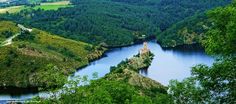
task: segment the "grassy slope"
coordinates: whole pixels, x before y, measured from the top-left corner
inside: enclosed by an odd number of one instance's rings
[[[1,23],[0,21],[0,28],[1,26],[0,31],[0,43],[5,40],[8,36],[4,35],[4,32],[9,31],[13,32],[12,33],[12,35],[13,35],[19,32],[21,30],[19,28],[15,28],[11,26],[16,25],[14,23],[6,21],[2,21]]]
[[[92,55],[97,57],[90,57],[90,60],[97,58],[103,54],[103,50],[97,50],[91,45],[81,42],[79,42],[59,37],[43,31],[34,29],[30,35],[35,36],[33,40],[25,40],[15,39],[11,45],[3,47],[0,47],[0,60],[4,60],[0,62],[0,86],[15,86],[19,87],[40,86],[51,85],[53,86],[59,84],[60,79],[53,78],[56,76],[62,76],[62,78],[66,78],[67,75],[75,71],[76,68],[81,67],[88,64],[89,60],[88,57]],[[0,21],[0,24],[5,24],[10,27],[16,32],[20,32],[18,28],[13,22]],[[97,51],[101,52],[98,55]]]

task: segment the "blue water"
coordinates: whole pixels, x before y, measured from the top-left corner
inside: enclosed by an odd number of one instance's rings
[[[153,41],[149,41],[148,46],[151,51],[151,52],[155,54],[155,56],[150,67],[147,69],[141,70],[140,73],[144,76],[148,77],[159,82],[164,85],[168,85],[169,81],[172,79],[176,79],[180,81],[187,77],[191,76],[191,67],[195,65],[200,64],[212,65],[212,64],[214,60],[213,58],[206,55],[204,51],[200,49],[188,50],[184,49],[173,50],[175,49],[167,50],[163,50],[160,46],[160,45]],[[71,76],[78,76],[76,75],[82,76],[86,75],[90,78],[92,78],[92,74],[96,72],[97,72],[99,77],[103,77],[106,74],[110,72],[110,68],[111,66],[115,66],[123,60],[124,60],[133,56],[134,55],[138,54],[139,50],[144,46],[142,44],[138,44],[130,46],[121,48],[116,48],[104,54],[107,56],[96,61],[92,62],[86,67],[79,70]],[[23,100],[31,98],[35,96],[44,96],[43,93],[39,93],[25,92],[27,93],[17,94],[18,95],[10,94],[0,94],[0,100]]]

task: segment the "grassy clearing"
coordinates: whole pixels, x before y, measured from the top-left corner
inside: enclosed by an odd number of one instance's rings
[[[38,10],[36,9],[50,10],[58,10],[60,8],[73,7],[72,5],[39,5],[41,6],[36,6],[32,8],[34,9]]]
[[[69,4],[71,4],[70,1],[59,1],[59,2],[45,3],[41,3],[41,5],[33,7],[33,9],[40,9],[38,8],[45,10],[56,10],[60,8],[72,7],[73,6]]]
[[[60,1],[58,2],[45,3],[41,3],[41,5],[67,5],[71,4],[70,1]]]
[[[34,7],[24,6],[25,5],[17,6],[13,6],[4,8],[0,8],[0,14],[6,13],[7,12],[11,13],[15,13],[19,12],[24,9],[34,9],[38,10],[36,9],[51,10],[58,10],[60,8],[72,7],[74,6],[69,4],[72,4],[68,1],[60,1],[58,2],[46,3],[42,3],[39,5]]]

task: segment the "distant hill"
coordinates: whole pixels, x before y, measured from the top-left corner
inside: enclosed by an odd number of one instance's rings
[[[150,38],[154,36],[158,35],[163,31],[170,27],[174,24],[178,22],[196,14],[202,13],[208,10],[219,6],[223,6],[229,4],[232,0],[71,0],[71,3],[76,6],[69,8],[58,9],[57,11],[30,10],[21,11],[19,14],[13,15],[5,15],[0,17],[10,20],[15,21],[19,23],[34,27],[51,32],[55,34],[59,34],[60,36],[70,38],[75,40],[82,41],[92,44],[105,44],[110,47],[130,45],[135,43],[145,38]]]
[[[14,38],[12,44],[4,46],[0,46],[0,63],[0,67],[1,72],[0,75],[0,87],[11,87],[9,86],[18,87],[44,87],[59,86],[63,85],[65,80],[66,80],[68,75],[72,73],[78,68],[87,65],[89,61],[93,60],[101,56],[105,49],[100,47],[95,46],[82,42],[72,40],[63,38],[47,32],[33,28],[32,32],[22,31],[15,23],[7,21],[0,21],[0,41],[1,43],[8,38],[18,33],[21,34]],[[60,77],[60,79],[57,78]]]

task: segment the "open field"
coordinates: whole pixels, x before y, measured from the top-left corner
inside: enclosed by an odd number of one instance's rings
[[[41,5],[33,7],[33,9],[40,9],[38,8],[45,10],[56,10],[60,8],[71,7],[73,6],[69,4],[71,3],[68,1],[59,1],[59,2],[45,3],[41,3]]]
[[[36,9],[36,10],[40,8],[40,9],[47,10],[56,10],[60,8],[72,7],[72,5],[40,5],[42,6],[37,6],[32,9]]]
[[[10,13],[14,13],[18,12],[24,8],[24,6],[10,6],[12,7],[0,8],[0,13],[4,13],[9,12]]]
[[[41,3],[41,5],[67,5],[71,4],[70,1],[60,1],[58,2],[45,3]]]
[[[31,8],[36,9],[51,10],[56,10],[60,8],[72,7],[74,5],[70,5],[70,2],[68,1],[58,1],[60,2],[45,3],[40,3],[42,4],[34,7],[24,6],[25,5],[17,6],[13,6],[4,8],[0,8],[0,14],[8,12],[11,13],[15,13],[19,12],[24,9],[29,9]]]

